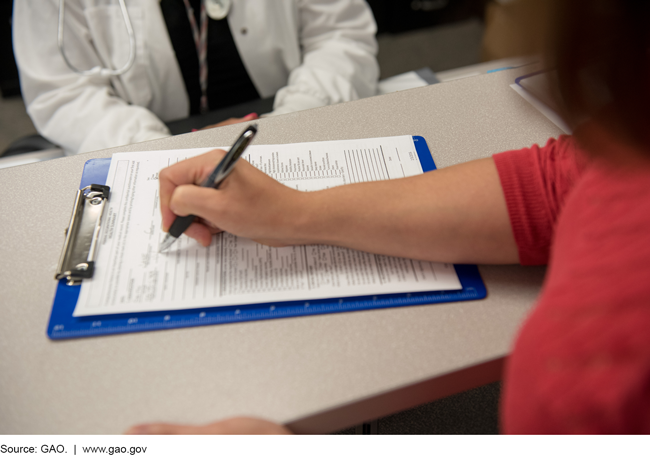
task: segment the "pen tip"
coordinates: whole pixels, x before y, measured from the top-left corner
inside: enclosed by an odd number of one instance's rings
[[[176,238],[175,238],[168,233],[160,244],[159,246],[158,253],[162,253],[163,252],[167,249],[175,242]]]

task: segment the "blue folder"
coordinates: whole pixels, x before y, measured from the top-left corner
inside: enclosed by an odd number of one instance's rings
[[[482,299],[486,296],[487,292],[476,265],[454,265],[462,286],[461,290],[405,293],[335,298],[301,301],[294,301],[168,311],[73,317],[81,286],[67,286],[64,279],[59,281],[47,330],[48,337],[54,340],[102,335],[127,333],[176,328],[311,315],[338,313],[353,311]],[[107,159],[93,159],[86,162],[81,181],[80,188],[93,184],[105,184],[111,159]],[[419,158],[424,172],[437,168],[423,137],[413,137]]]

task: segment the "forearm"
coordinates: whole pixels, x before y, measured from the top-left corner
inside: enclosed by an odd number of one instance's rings
[[[54,108],[40,105],[41,97],[28,106],[35,125],[40,133],[60,146],[70,153],[79,153],[86,152],[161,138],[170,135],[166,126],[158,117],[146,108],[130,105],[102,90],[91,88],[75,97],[75,94],[64,89],[44,95],[43,99],[57,95],[60,105]]]
[[[209,227],[199,223],[192,224],[186,234],[209,246],[212,232],[225,231],[268,245],[277,246],[316,244],[336,245],[380,254],[434,261],[461,263],[517,263],[518,255],[498,174],[493,159],[484,159],[403,179],[353,184],[312,192],[301,192],[281,184],[243,160],[218,190],[198,186],[224,155],[218,150],[174,165],[160,172],[160,195],[164,230],[170,226],[175,216],[195,215],[209,222]]]
[[[110,77],[101,75],[83,76],[75,72],[65,63],[56,43],[58,28],[56,18],[59,6],[57,0],[26,0],[15,3],[13,37],[14,48],[21,79],[21,89],[28,112],[39,133],[65,149],[69,153],[76,153],[135,143],[168,136],[169,132],[165,125],[153,112],[138,104],[128,104],[128,93],[137,91],[142,101],[147,101],[148,85],[143,68],[136,79],[134,73],[139,69],[137,65],[125,75],[131,75],[138,86],[133,86],[119,76],[112,82]],[[66,20],[62,31],[65,35],[67,55],[79,69],[91,69],[105,62],[99,55],[99,48],[111,48],[110,43],[102,43],[101,47],[92,40],[96,31],[87,20],[87,13],[92,10],[96,13],[105,12],[100,17],[111,18],[109,9],[87,7],[86,2],[78,0],[66,2]],[[111,30],[112,23],[102,25],[101,30]],[[44,37],[55,37],[46,41]],[[126,61],[118,58],[119,63]],[[123,26],[120,18],[119,27]]]
[[[303,243],[318,243],[342,246],[370,252],[427,260],[460,263],[518,263],[518,255],[498,174],[492,159],[484,159],[404,179],[350,185],[305,194],[301,201],[296,234]]]
[[[375,95],[379,71],[377,60],[376,26],[370,9],[365,2],[356,0],[311,0],[303,2],[300,8],[300,42],[302,53],[301,65],[293,70],[289,77],[288,85],[278,91],[275,100],[273,113],[277,114],[301,110],[363,98]]]

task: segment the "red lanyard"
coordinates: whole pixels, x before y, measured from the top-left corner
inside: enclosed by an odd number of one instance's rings
[[[201,6],[200,15],[201,27],[199,31],[193,9],[188,0],[184,0],[185,5],[189,21],[191,26],[199,60],[199,79],[202,94],[200,104],[201,113],[205,113],[209,111],[207,96],[207,80],[208,76],[207,55],[207,38],[208,20],[205,5],[205,0],[201,0]]]

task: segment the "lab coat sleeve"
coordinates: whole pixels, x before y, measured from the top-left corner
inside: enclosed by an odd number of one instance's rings
[[[299,35],[302,52],[302,64],[290,72],[288,86],[279,90],[275,98],[273,114],[279,114],[344,102],[375,95],[379,73],[377,59],[376,25],[372,12],[366,2],[362,0],[299,0],[298,9],[300,26]]]
[[[110,77],[94,76],[82,76],[72,71],[66,64],[57,48],[57,32],[58,0],[23,0],[14,2],[13,31],[14,50],[20,74],[21,88],[28,113],[39,133],[71,154],[91,151],[169,136],[168,129],[152,112],[145,108],[129,104],[117,94]],[[91,36],[80,1],[67,0],[64,37],[66,55],[80,69],[89,69],[101,63],[92,42]]]

